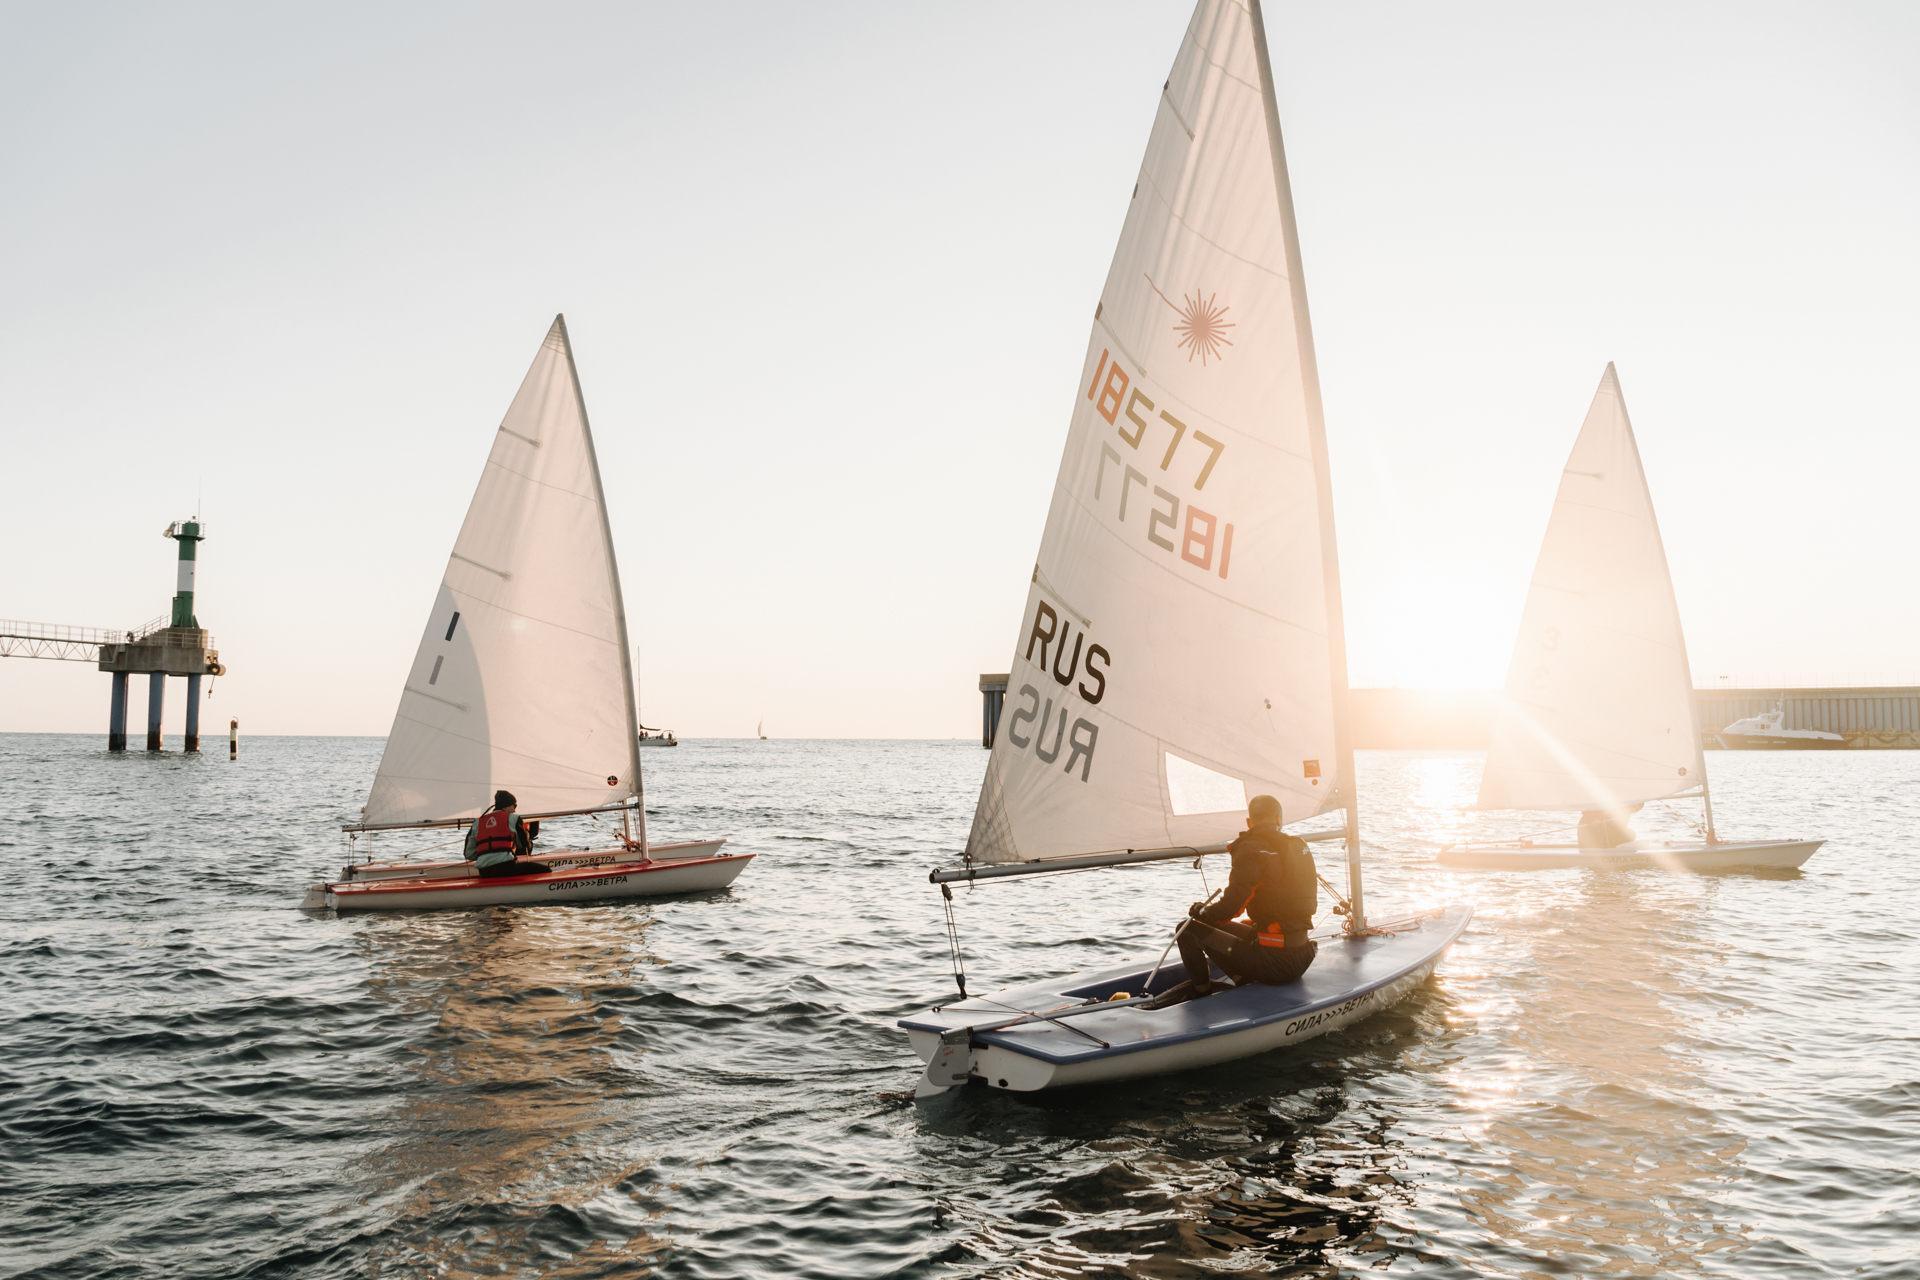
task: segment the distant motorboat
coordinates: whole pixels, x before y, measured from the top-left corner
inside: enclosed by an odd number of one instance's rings
[[[673,747],[679,745],[673,730],[650,729],[642,724],[637,735],[638,745],[642,747]]]
[[[1717,739],[1727,750],[1828,750],[1845,748],[1846,740],[1840,735],[1817,730],[1784,728],[1784,710],[1778,707],[1774,711],[1735,721],[1718,732]]]

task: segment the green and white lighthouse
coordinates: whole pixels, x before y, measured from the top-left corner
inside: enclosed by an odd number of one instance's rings
[[[193,611],[197,544],[203,537],[197,519],[170,524],[163,536],[177,540],[178,548],[177,591],[173,601],[171,627],[198,628]]]
[[[161,726],[167,678],[174,675],[187,679],[187,699],[184,750],[198,752],[202,677],[226,674],[210,636],[199,625],[195,612],[195,584],[198,543],[205,538],[201,523],[196,519],[171,523],[162,534],[178,543],[176,589],[169,621],[158,619],[138,631],[111,634],[98,646],[99,669],[113,674],[108,750],[123,751],[126,747],[130,675],[145,674],[149,680],[147,750],[162,750]]]

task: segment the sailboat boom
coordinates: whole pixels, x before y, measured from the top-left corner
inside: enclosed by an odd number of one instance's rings
[[[469,826],[478,821],[477,816],[440,819],[430,819],[411,822],[343,825],[340,829],[347,833],[454,828]],[[517,814],[524,821],[535,821],[566,816],[601,815],[612,816],[631,812],[636,805],[637,797],[615,805]]]
[[[929,873],[929,883],[940,884],[987,879],[1176,860],[1223,853],[1229,850],[1230,842],[1205,845],[1153,850],[1134,850],[1069,859],[1039,860],[1023,863],[1001,864],[976,864],[955,868],[939,868]],[[1313,843],[1347,838],[1346,829],[1297,836],[1304,842]]]

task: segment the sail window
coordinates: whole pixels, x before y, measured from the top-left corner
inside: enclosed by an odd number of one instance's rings
[[[437,679],[441,669],[444,658],[444,654],[436,657],[428,682],[430,686],[437,684]]]
[[[1168,797],[1173,815],[1180,816],[1245,810],[1247,799],[1244,783],[1238,779],[1169,753],[1164,754]]]
[[[446,642],[451,640],[460,617],[460,613],[456,610],[452,615],[445,637]]]

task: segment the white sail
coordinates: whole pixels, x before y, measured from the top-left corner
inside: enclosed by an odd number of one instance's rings
[[[617,803],[640,793],[637,724],[622,599],[595,453],[563,318],[556,319],[494,438],[492,449],[454,548],[405,687],[363,817],[367,825],[472,816],[489,806],[496,788],[513,791],[523,812],[549,812]]]
[[[1246,798],[1263,792],[1281,798],[1288,822],[1349,804],[1352,783],[1345,731],[1345,666],[1327,465],[1306,300],[1259,16],[1234,0],[1201,0],[1168,78],[1080,372],[1068,437],[1013,657],[1007,696],[966,852],[970,861],[1011,862],[1218,842],[1244,827]]]
[[[1691,676],[1676,599],[1647,483],[1615,370],[1609,363],[1563,474],[1531,584],[1475,808],[1573,811],[1612,809],[1689,790],[1706,782],[1701,736],[1695,723]]]

